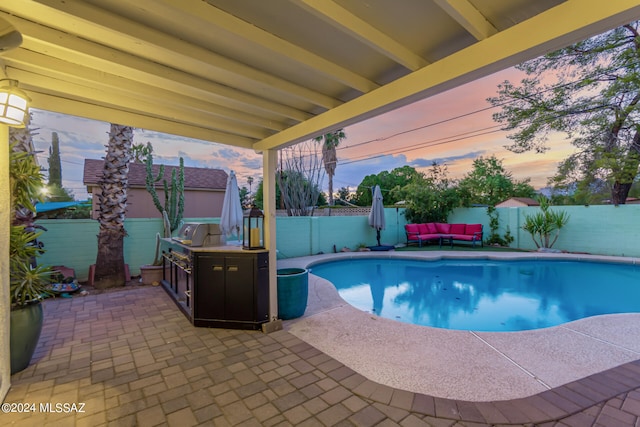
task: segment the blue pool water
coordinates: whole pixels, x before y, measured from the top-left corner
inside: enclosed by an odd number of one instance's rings
[[[640,266],[608,263],[568,261],[514,261],[458,260],[426,261],[399,259],[372,259],[368,258],[336,261],[313,265],[310,269],[312,274],[325,278],[334,284],[343,299],[357,308],[383,317],[413,324],[451,329],[481,331],[517,331],[544,328],[591,316],[615,313],[640,312]]]

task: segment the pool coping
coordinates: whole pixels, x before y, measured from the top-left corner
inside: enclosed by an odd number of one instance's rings
[[[533,396],[639,360],[640,356],[640,313],[596,316],[545,329],[517,332],[483,332],[455,331],[406,324],[373,316],[347,304],[328,281],[309,274],[310,295],[307,310],[302,317],[284,322],[286,330],[329,355],[373,382],[402,390],[445,399],[454,399],[473,402],[511,400]],[[444,259],[489,259],[493,260],[546,259],[584,260],[630,264],[640,264],[640,258],[626,258],[580,254],[523,253],[519,252],[495,253],[480,250],[476,252],[357,252],[319,255],[278,260],[278,268],[298,267],[307,268],[315,263],[359,257],[435,260]]]

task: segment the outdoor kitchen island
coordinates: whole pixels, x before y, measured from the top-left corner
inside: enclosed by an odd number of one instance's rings
[[[194,326],[239,329],[261,329],[261,324],[268,322],[269,300],[269,266],[267,250],[243,250],[241,246],[226,245],[193,247],[165,237],[163,241],[163,287]]]

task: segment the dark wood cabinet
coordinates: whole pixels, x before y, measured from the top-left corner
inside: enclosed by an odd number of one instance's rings
[[[170,250],[165,257],[165,263],[169,263],[171,274],[167,274],[163,283],[165,289],[195,326],[216,327],[243,329],[260,329],[262,324],[268,321],[269,299],[269,276],[268,251],[255,252],[243,251],[223,252],[201,250],[188,252],[189,266],[185,268],[184,261],[180,261],[184,256],[172,256]],[[179,279],[175,283],[174,278]]]

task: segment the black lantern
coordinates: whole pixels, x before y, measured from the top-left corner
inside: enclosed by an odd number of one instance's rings
[[[243,236],[243,249],[247,249],[251,250],[258,249],[264,249],[264,214],[258,209],[256,207],[252,207],[247,215],[243,217],[243,227],[244,231]]]

